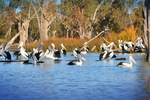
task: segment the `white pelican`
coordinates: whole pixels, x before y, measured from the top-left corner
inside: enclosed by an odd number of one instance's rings
[[[55,46],[52,42],[51,44],[53,48],[52,51],[53,49],[54,57],[60,58],[61,56],[60,55],[60,51],[59,51],[55,49]]]
[[[65,46],[61,43],[61,48],[62,46],[61,53],[65,55],[67,54]]]
[[[74,48],[73,53],[73,54],[75,57],[75,58],[79,57],[77,56],[80,55],[80,51],[76,48]]]
[[[11,54],[6,50],[5,49],[5,48],[7,44],[5,41],[3,44],[3,48],[2,55],[5,59],[6,61],[6,59],[11,60]]]
[[[121,62],[116,66],[125,67],[132,67],[132,61],[136,64],[135,60],[131,57],[133,56],[129,56],[129,59],[130,63],[122,62]]]
[[[71,61],[66,65],[75,65],[82,66],[82,60],[86,61],[87,60],[80,55],[77,55],[79,59],[78,61]]]
[[[17,47],[20,48],[20,52],[22,56],[28,59],[29,59],[29,54],[27,53],[23,47],[23,42],[20,42],[19,46]]]

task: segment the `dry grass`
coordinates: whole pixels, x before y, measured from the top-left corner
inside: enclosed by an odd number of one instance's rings
[[[106,37],[106,41],[107,40],[111,42],[113,42],[117,45],[115,46],[118,46],[118,40],[129,41],[130,41],[134,42],[137,37],[140,37],[136,35],[136,31],[135,28],[129,27],[131,28],[126,28],[125,30],[120,33],[116,33],[112,32],[112,34],[110,34],[110,35]]]
[[[67,50],[67,52],[72,52],[74,48],[78,48],[79,49],[83,46],[84,42],[86,42],[89,40],[85,39],[80,39],[72,38],[74,39],[68,38],[70,39],[64,38],[58,38],[52,39],[54,38],[49,38],[48,40],[44,40],[41,42],[45,43],[44,44],[42,48],[45,52],[46,51],[48,47],[48,46],[52,47],[51,44],[52,43],[56,44],[55,45],[55,48],[59,50],[61,50],[61,48],[60,44],[63,43]],[[26,50],[28,51],[32,51],[32,49],[36,47],[37,45],[38,47],[38,45],[41,41],[37,41],[34,43],[27,43],[25,46]],[[99,38],[98,38],[94,40],[88,44],[88,47],[91,49],[94,45],[98,45],[97,46],[99,49],[100,44],[101,44],[99,40]],[[98,49],[94,49],[96,50],[93,52],[98,52]]]
[[[84,42],[87,42],[88,40],[89,39],[84,39],[70,38],[66,39],[68,38],[49,38],[48,40],[44,40],[42,41],[44,44],[42,48],[45,52],[47,49],[49,45],[51,48],[51,43],[54,43],[56,48],[56,49],[61,50],[61,48],[60,44],[63,43],[67,50],[67,52],[72,52],[74,48],[78,48],[79,49],[83,46]],[[130,40],[134,42],[134,40],[139,36],[136,36],[136,32],[134,28],[130,27],[131,28],[126,28],[125,30],[120,33],[116,33],[112,32],[113,33],[105,37],[107,41],[112,42],[113,42],[117,45],[115,46],[118,46],[118,41],[119,39],[125,41],[125,40],[128,41]],[[95,44],[97,47],[94,51],[94,52],[98,52],[100,51],[99,48],[102,42],[103,41],[104,41],[100,35],[100,37],[94,40],[88,44],[88,46],[90,49],[90,51]],[[41,41],[37,41],[33,43],[27,43],[25,46],[26,50],[28,51],[32,51],[32,49],[36,47]]]
[[[48,46],[52,47],[51,44],[52,43],[54,43],[56,47],[56,49],[61,50],[61,48],[60,44],[63,43],[67,50],[67,52],[72,52],[74,48],[76,48],[80,49],[83,45],[85,42],[89,41],[88,39],[84,39],[70,38],[66,39],[68,38],[49,38],[48,40],[44,40],[41,42],[45,43],[44,44],[42,48],[45,52],[47,50]],[[136,34],[136,30],[134,28],[130,27],[131,28],[126,28],[125,30],[120,33],[116,33],[112,32],[112,34],[106,36],[105,39],[110,42],[114,42],[118,48],[118,41],[119,39],[125,41],[125,40],[127,41],[131,40],[133,43],[134,41],[138,36]],[[101,36],[100,37],[94,40],[88,44],[88,46],[90,49],[91,50],[93,46],[97,45],[96,46],[96,49],[92,52],[100,52],[100,49],[99,49],[102,42],[103,41],[104,41]],[[38,46],[38,44],[42,41],[37,41],[35,42],[25,44],[24,48],[25,46],[25,49],[29,52],[30,50],[30,52],[34,50],[32,49]],[[4,39],[0,39],[0,41],[2,44],[5,40]],[[13,45],[17,45],[19,44],[15,44]],[[108,46],[108,43],[107,44]]]

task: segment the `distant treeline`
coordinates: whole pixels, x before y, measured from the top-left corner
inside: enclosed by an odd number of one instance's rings
[[[79,40],[78,38],[83,39],[87,39],[88,40],[95,36],[100,32],[106,29],[110,30],[101,35],[101,37],[104,37],[110,41],[115,41],[113,42],[118,43],[117,39],[127,40],[126,41],[130,40],[134,41],[137,36],[142,36],[143,22],[142,9],[143,5],[143,1],[133,0],[103,0],[105,1],[99,0],[61,0],[60,4],[57,3],[57,0],[0,0],[0,38],[2,39],[0,42],[8,41],[16,34],[20,31],[24,30],[22,34],[15,41],[17,44],[20,40],[26,42],[34,42],[35,40],[44,41],[48,41],[53,42],[53,39],[63,38],[61,42],[70,46],[71,51],[74,46],[72,46],[74,40],[76,42],[75,46],[82,46],[83,41],[87,40]],[[100,46],[100,38],[99,41],[92,44],[91,47],[95,44]],[[69,38],[77,38],[70,42]],[[57,43],[55,40],[56,46],[57,48]],[[44,44],[48,45],[49,42]],[[68,39],[63,39],[67,37]],[[46,48],[47,46],[43,47]]]

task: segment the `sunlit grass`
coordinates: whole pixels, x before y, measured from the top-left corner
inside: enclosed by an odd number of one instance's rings
[[[31,43],[27,43],[25,46],[26,50],[28,51],[32,51],[32,49],[36,47],[36,45],[37,47],[39,43],[42,42],[44,43],[42,48],[45,52],[48,48],[48,46],[52,47],[51,44],[52,43],[56,44],[55,45],[55,48],[59,50],[61,50],[61,48],[60,44],[63,43],[67,50],[67,52],[72,52],[74,48],[78,48],[78,49],[82,48],[83,44],[88,41],[87,39],[83,39],[69,38],[49,38],[48,40],[38,41]],[[99,49],[101,42],[100,44],[100,39],[98,38],[94,40],[88,44],[88,47],[91,49],[94,45],[98,45],[97,46]],[[94,52],[98,52],[98,48],[97,50],[96,48]]]
[[[83,44],[88,41],[90,40],[86,39],[72,38],[49,38],[48,40],[38,41],[30,43],[27,43],[25,46],[26,50],[28,51],[32,51],[33,49],[33,48],[37,47],[40,42],[43,42],[44,44],[42,48],[45,52],[47,50],[48,46],[52,47],[51,44],[52,43],[56,44],[55,45],[55,48],[59,50],[61,50],[61,48],[60,44],[63,43],[67,50],[67,52],[72,52],[74,48],[78,48],[78,49],[82,48]],[[130,39],[133,43],[135,40],[138,36],[137,37],[136,32],[134,28],[130,27],[131,28],[126,28],[125,30],[120,33],[116,33],[112,32],[111,34],[105,36],[105,39],[110,42],[114,42],[118,48],[118,41],[119,39],[125,41],[130,41]],[[104,41],[101,35],[100,37],[99,37],[88,44],[88,46],[90,49],[91,50],[94,45],[96,45],[96,49],[92,52],[97,52],[101,51],[99,49],[102,42],[103,41]],[[108,45],[108,43],[105,44]]]

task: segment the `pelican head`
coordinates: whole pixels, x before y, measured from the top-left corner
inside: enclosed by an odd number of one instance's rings
[[[34,48],[33,47],[33,52],[34,54],[38,52],[38,50]]]
[[[62,43],[61,42],[61,47],[65,49],[66,49]]]
[[[21,41],[18,47],[19,48],[23,47],[23,42]]]
[[[134,60],[132,56],[129,56],[130,61],[131,60],[136,64],[137,64],[135,60]]]
[[[134,40],[137,41],[143,39],[140,37],[138,37]]]
[[[122,40],[118,40],[119,43],[122,43]]]
[[[51,44],[53,47],[54,49],[55,47],[54,43],[51,43]]]

